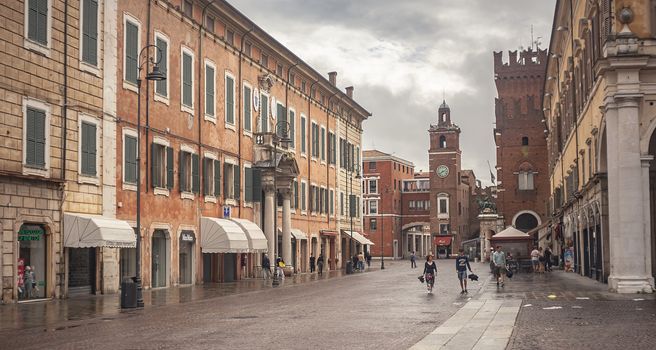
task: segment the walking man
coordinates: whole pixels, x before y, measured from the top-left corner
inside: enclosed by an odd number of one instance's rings
[[[314,254],[312,252],[309,259],[310,269],[310,273],[313,273],[315,270],[315,262],[316,258],[312,255]]]
[[[324,259],[322,254],[321,252],[317,260],[318,274],[319,275],[321,276],[322,274],[324,263]]]
[[[270,261],[267,254],[264,254],[264,256],[262,262],[263,278],[266,280],[271,278]]]
[[[417,267],[416,262],[416,258],[415,251],[412,251],[411,258],[410,256],[411,264],[411,268],[415,268]]]
[[[546,271],[552,272],[552,254],[551,249],[547,246],[544,253],[545,263],[545,265]]]
[[[534,273],[538,272],[539,264],[539,256],[540,254],[536,246],[534,248],[531,252],[531,259],[533,270]]]
[[[501,246],[497,245],[494,253],[493,254],[492,258],[494,265],[495,272],[495,276],[497,279],[497,286],[501,285],[502,288],[504,286],[506,267],[506,257],[505,253],[501,250]]]
[[[458,278],[460,282],[461,290],[461,294],[465,294],[468,293],[467,286],[467,270],[472,273],[472,270],[468,258],[464,253],[464,249],[461,248],[459,251],[459,255],[456,259],[456,269]]]

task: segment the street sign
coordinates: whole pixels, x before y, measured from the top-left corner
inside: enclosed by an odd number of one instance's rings
[[[223,217],[226,218],[230,218],[231,214],[231,207],[229,206],[223,206]]]

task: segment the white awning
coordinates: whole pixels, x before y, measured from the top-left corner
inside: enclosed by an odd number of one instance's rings
[[[254,223],[248,220],[244,219],[239,219],[235,218],[231,220],[237,223],[246,234],[248,240],[249,246],[249,251],[253,253],[262,253],[268,251],[268,247],[267,240],[262,230]]]
[[[307,235],[302,231],[301,230],[292,228],[290,231],[291,234],[293,238],[294,238],[297,240],[307,240]],[[279,234],[282,235],[282,229],[279,228],[278,231]]]
[[[249,248],[248,238],[240,226],[235,222],[227,219],[223,219],[208,217],[202,217],[201,222],[201,251],[204,253],[241,253],[248,252]]]
[[[126,221],[95,215],[73,214],[64,213],[64,246],[70,248],[110,247],[129,248],[136,248],[136,235],[134,230]]]
[[[347,237],[351,237],[351,234],[353,239],[361,244],[365,245],[369,245],[371,246],[375,245],[372,241],[368,239],[361,234],[355,231],[349,231],[345,230],[343,231]]]

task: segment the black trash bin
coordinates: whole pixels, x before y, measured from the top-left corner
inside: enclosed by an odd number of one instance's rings
[[[121,308],[137,308],[137,287],[135,281],[136,277],[127,277],[122,280],[121,286]]]
[[[347,261],[346,266],[346,274],[352,274],[353,272],[353,265],[352,261]]]

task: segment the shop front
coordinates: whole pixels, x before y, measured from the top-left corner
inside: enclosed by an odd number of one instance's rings
[[[243,277],[257,276],[261,276],[260,270],[255,274],[254,268],[255,260],[259,261],[261,254],[268,252],[268,243],[265,235],[259,226],[249,220],[236,218],[231,220],[235,222],[243,231],[246,235],[248,242],[248,253],[242,253]]]
[[[159,288],[166,287],[168,283],[168,277],[170,274],[170,254],[169,235],[167,230],[157,229],[153,232],[151,247],[151,288]]]
[[[437,258],[441,259],[445,259],[449,257],[452,251],[452,236],[436,236],[434,239],[434,244],[436,248],[437,252]]]
[[[292,255],[294,264],[295,272],[301,272],[305,269],[303,268],[308,261],[307,252],[307,235],[302,230],[291,228],[292,242]],[[303,247],[306,249],[301,249]]]
[[[208,217],[203,217],[201,220],[201,232],[200,245],[203,256],[203,279],[205,283],[226,282],[230,282],[238,279],[238,253],[249,253],[249,241],[243,229],[234,220]]]
[[[324,257],[326,264],[328,270],[332,270],[336,269],[339,263],[336,259],[336,241],[338,238],[338,232],[330,230],[320,230],[321,240],[321,246],[320,250]]]
[[[18,231],[18,240],[19,252],[17,265],[18,269],[18,300],[23,301],[46,298],[47,284],[47,269],[48,253],[47,255],[48,239],[44,226],[36,224],[23,224]]]

